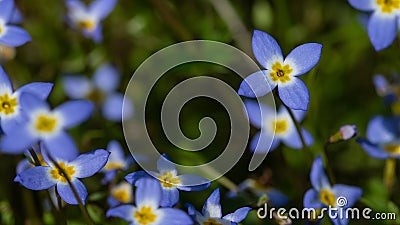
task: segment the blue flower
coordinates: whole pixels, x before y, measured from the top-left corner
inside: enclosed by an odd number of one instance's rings
[[[302,142],[296,130],[295,125],[287,110],[284,106],[281,106],[276,116],[272,108],[267,105],[261,103],[259,104],[253,101],[246,101],[245,104],[251,124],[262,130],[256,134],[251,141],[250,146],[250,150],[255,153],[264,153],[275,149],[281,142],[290,147],[296,149],[302,149]],[[302,134],[307,145],[311,145],[313,143],[313,139],[310,133],[303,128],[302,129]],[[299,110],[292,110],[295,117],[298,122],[302,121],[307,111]]]
[[[195,222],[201,225],[236,225],[240,222],[245,219],[248,213],[252,209],[249,207],[243,207],[238,209],[234,212],[222,217],[222,211],[220,203],[220,194],[219,189],[216,189],[209,197],[206,201],[204,205],[201,213],[196,210],[192,205],[188,204],[187,203],[189,215],[191,215]]]
[[[400,87],[400,85],[398,81],[398,77],[396,76],[393,77],[393,81],[392,82],[388,82],[388,80],[382,75],[378,74],[373,77],[373,81],[376,91],[379,96],[383,97],[385,103],[390,105],[395,103],[399,100],[398,91],[397,91]]]
[[[0,120],[1,128],[6,134],[16,125],[24,121],[27,112],[21,106],[20,102],[20,98],[21,94],[25,92],[34,95],[42,100],[45,100],[51,92],[53,85],[52,83],[48,83],[36,82],[25,85],[13,92],[13,87],[11,82],[9,78],[1,66],[0,67]]]
[[[83,154],[82,154],[72,161],[67,161],[59,159],[55,159],[56,162],[62,170],[62,172],[44,153],[44,158],[48,166],[37,166],[27,170],[17,175],[15,181],[20,183],[25,187],[32,190],[44,190],[56,186],[57,192],[64,201],[70,204],[78,204],[78,202],[74,195],[72,190],[68,183],[68,178],[77,191],[80,199],[85,203],[88,193],[86,187],[79,179],[89,177],[97,173],[106,163],[110,152],[100,149]]]
[[[321,53],[322,45],[317,43],[309,43],[301,45],[292,50],[284,60],[281,49],[275,39],[265,32],[255,30],[253,35],[252,44],[254,54],[257,60],[266,70],[256,72],[247,77],[241,84],[238,93],[243,96],[250,97],[257,97],[265,95],[278,86],[278,91],[280,99],[289,107],[296,110],[307,110],[310,98],[308,90],[305,84],[297,77],[310,71],[319,61]]]
[[[374,116],[368,124],[366,133],[367,139],[359,138],[358,141],[366,152],[373,157],[381,159],[394,158],[400,158],[400,132],[398,128],[400,120],[394,117],[390,117]]]
[[[65,129],[76,126],[86,119],[91,115],[93,108],[92,102],[81,100],[71,101],[64,103],[53,110],[52,111],[47,103],[33,95],[26,93],[22,93],[20,97],[21,106],[25,111],[28,118],[25,122],[17,125],[8,131],[1,141],[0,145],[4,152],[18,154],[23,152],[28,148],[40,140],[44,144],[44,148],[49,150],[50,154],[56,157],[68,160],[75,158],[78,154],[78,150],[73,140],[64,130]]]
[[[114,140],[113,140],[109,142],[107,149],[111,153],[108,161],[104,168],[102,170],[105,174],[103,181],[104,184],[113,180],[117,174],[118,170],[124,170],[128,168],[131,164],[133,160],[131,156],[126,157],[124,156],[124,152],[119,142]]]
[[[124,181],[114,186],[112,186],[110,191],[111,193],[109,197],[107,199],[108,204],[112,207],[114,207],[121,204],[127,204],[132,202],[133,198],[133,189],[132,185]]]
[[[164,207],[169,207],[173,206],[177,204],[179,200],[179,190],[186,191],[200,191],[205,189],[210,186],[210,182],[206,179],[199,176],[190,174],[178,175],[177,171],[173,163],[168,160],[164,154],[157,162],[157,168],[159,172],[153,172],[151,171],[147,173],[144,171],[140,171],[129,174],[124,178],[130,183],[134,185],[137,180],[150,175],[158,179],[161,184],[162,190],[162,199],[160,205]],[[195,183],[198,185],[191,185]]]
[[[400,1],[396,0],[386,1],[388,0],[348,0],[350,4],[355,8],[362,11],[371,12],[372,14],[369,19],[367,28],[369,37],[376,51],[379,51],[388,47],[394,40],[397,34],[398,28],[398,21],[400,6]]]
[[[325,172],[323,165],[322,157],[318,156],[314,161],[311,171],[310,177],[313,188],[307,191],[304,197],[304,207],[317,209],[330,207],[333,208],[344,210],[352,206],[361,198],[362,192],[361,188],[341,184],[331,185]],[[330,216],[335,217],[331,219],[335,225],[344,225],[348,223],[348,219],[339,217],[329,213]],[[344,199],[345,204],[339,201]]]
[[[29,41],[31,41],[31,37],[30,36],[25,30],[19,27],[12,25],[8,24],[12,18],[15,9],[14,4],[14,0],[3,0],[1,1],[0,2],[0,44],[7,45],[5,46],[17,47],[22,45]]]
[[[120,76],[116,68],[109,64],[104,64],[95,71],[92,81],[83,76],[75,75],[68,75],[63,77],[63,87],[68,97],[72,99],[79,99],[86,98],[100,105],[103,115],[107,120],[118,122],[122,121],[122,115],[126,119],[133,115],[133,106],[131,102],[128,98],[124,98],[124,95],[116,91],[120,82]]]
[[[69,25],[73,28],[81,31],[83,35],[87,38],[93,39],[97,43],[102,42],[102,28],[101,21],[106,18],[114,8],[117,0],[95,0],[87,7],[82,1],[78,0],[66,0],[66,5],[68,10],[68,14],[67,16]]]
[[[178,225],[189,225],[193,224],[192,220],[186,213],[181,210],[174,208],[159,208],[162,194],[160,183],[153,179],[149,178],[142,178],[135,183],[136,186],[135,199],[136,206],[130,205],[122,205],[115,208],[112,208],[107,211],[107,217],[118,217],[130,222],[131,225]]]

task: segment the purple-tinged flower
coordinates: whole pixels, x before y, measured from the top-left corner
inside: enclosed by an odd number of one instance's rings
[[[314,161],[311,171],[310,176],[311,181],[313,188],[307,191],[304,197],[303,203],[305,208],[312,208],[317,209],[330,207],[345,212],[344,210],[352,206],[361,198],[362,192],[360,188],[348,185],[338,184],[331,186],[325,171],[323,164],[322,157],[318,156]],[[346,225],[348,222],[347,218],[335,216],[328,213],[331,218],[332,222],[336,225]]]
[[[143,177],[147,177],[150,175],[158,179],[161,184],[162,190],[162,199],[160,205],[164,207],[169,207],[173,206],[177,204],[179,200],[179,190],[186,191],[200,191],[205,189],[210,186],[210,181],[197,175],[189,174],[178,175],[178,173],[173,163],[167,159],[164,154],[157,162],[157,166],[158,172],[154,172],[150,171],[147,173],[144,171],[140,171],[129,174],[124,178],[130,183],[133,184]],[[196,183],[196,186],[191,184]]]
[[[252,125],[262,130],[253,137],[250,143],[250,150],[255,153],[265,153],[278,147],[281,142],[290,147],[296,149],[301,149],[303,146],[299,134],[297,133],[295,125],[289,113],[285,107],[281,106],[276,116],[272,108],[267,105],[261,103],[259,104],[253,101],[246,101],[245,104],[249,119]],[[310,133],[302,127],[302,134],[307,145],[311,145],[313,143],[313,139]],[[295,117],[298,122],[302,121],[307,111],[299,110],[292,110]],[[272,140],[271,146],[268,145]]]
[[[19,27],[12,25],[9,24],[10,20],[12,19],[15,8],[14,5],[14,0],[4,0],[0,1],[0,44],[1,44],[13,47],[17,47],[22,45],[29,41],[31,41],[31,37],[30,36],[25,30]]]
[[[118,217],[130,222],[131,225],[189,225],[193,224],[191,219],[184,211],[174,208],[159,208],[162,194],[160,183],[154,179],[148,178],[142,178],[135,183],[136,188],[135,197],[135,205],[122,205],[108,210],[106,215],[109,217]]]
[[[195,222],[201,225],[207,225],[211,224],[216,225],[236,225],[240,222],[245,219],[248,213],[252,209],[249,207],[243,207],[238,209],[234,212],[222,217],[222,211],[220,203],[220,194],[219,189],[216,189],[209,197],[206,201],[204,205],[201,213],[196,210],[192,205],[186,204],[188,208],[189,215],[191,215]]]
[[[374,116],[368,124],[366,133],[367,139],[359,138],[358,141],[366,152],[371,156],[375,158],[383,159],[392,158],[400,158],[400,148],[399,119],[396,117],[390,117]]]
[[[131,156],[125,157],[124,152],[119,142],[114,140],[110,141],[108,145],[107,150],[111,153],[108,161],[104,168],[103,167],[102,172],[106,174],[103,180],[103,184],[109,182],[113,180],[117,174],[118,170],[124,170],[128,168],[131,164],[133,160]]]
[[[373,81],[377,94],[381,97],[383,97],[385,103],[390,105],[395,103],[399,100],[399,96],[400,86],[397,76],[393,76],[390,82],[382,75],[378,74],[373,77]]]
[[[1,66],[0,67],[0,120],[1,128],[6,134],[16,125],[24,121],[27,113],[21,105],[20,102],[20,98],[21,94],[25,92],[34,95],[42,100],[46,99],[52,90],[53,84],[51,83],[36,82],[25,85],[14,91],[13,86],[9,78]]]
[[[289,53],[285,59],[284,58],[280,47],[274,38],[265,32],[255,30],[253,35],[252,44],[254,54],[257,60],[266,70],[256,72],[247,77],[241,84],[238,93],[243,96],[250,97],[259,97],[267,94],[277,86],[280,99],[289,107],[295,110],[307,110],[310,98],[308,89],[304,83],[297,77],[310,71],[319,61],[321,53],[322,45],[317,43],[309,43],[298,46]]]
[[[93,110],[93,104],[88,101],[81,100],[71,101],[64,103],[53,110],[52,111],[47,103],[33,95],[26,93],[22,93],[20,97],[21,106],[27,113],[28,119],[23,123],[17,125],[8,131],[1,141],[0,145],[4,152],[18,154],[24,152],[25,150],[39,141],[41,141],[45,147],[53,157],[61,158],[66,160],[70,160],[74,158],[78,155],[78,150],[72,138],[63,130],[65,129],[76,126],[88,118],[91,114]]]
[[[70,204],[78,204],[78,200],[74,196],[73,191],[68,182],[69,180],[76,190],[82,202],[85,203],[88,193],[86,187],[79,179],[89,177],[95,174],[106,164],[109,154],[109,152],[105,150],[99,149],[83,154],[82,154],[72,161],[67,161],[59,159],[54,159],[59,167],[57,167],[44,153],[44,158],[48,166],[37,166],[27,170],[17,175],[15,181],[20,183],[25,187],[32,190],[44,190],[56,186],[57,192],[64,201]]]
[[[66,5],[68,10],[68,14],[67,16],[69,25],[73,28],[81,31],[83,35],[87,38],[93,39],[97,43],[102,42],[102,28],[101,21],[106,18],[114,8],[117,0],[95,0],[87,7],[82,1],[78,0],[66,0]]]
[[[345,126],[341,126],[338,132],[337,132],[331,136],[330,135],[329,142],[331,143],[335,143],[341,141],[346,141],[354,137],[358,134],[358,130],[356,126],[357,125],[343,125]]]
[[[90,100],[100,106],[103,115],[107,120],[118,122],[122,121],[123,114],[125,119],[129,118],[133,113],[133,106],[130,100],[121,93],[117,92],[117,89],[120,83],[120,75],[116,68],[109,64],[104,64],[95,71],[92,81],[81,75],[68,75],[63,77],[63,87],[68,97],[72,99],[81,99],[85,98]]]
[[[127,182],[124,181],[112,187],[111,186],[110,195],[107,199],[108,204],[112,207],[114,207],[121,204],[127,204],[132,202],[133,200],[133,189],[132,185]]]

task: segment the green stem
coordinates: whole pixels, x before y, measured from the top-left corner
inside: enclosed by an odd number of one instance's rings
[[[328,176],[329,179],[331,184],[333,184],[335,183],[335,179],[332,167],[330,164],[328,154],[328,148],[330,144],[330,143],[328,140],[324,145],[323,149],[324,159],[325,157],[326,168]]]
[[[384,183],[388,191],[388,196],[391,196],[393,190],[393,186],[395,182],[395,181],[396,159],[394,158],[387,158],[386,161],[384,172]]]

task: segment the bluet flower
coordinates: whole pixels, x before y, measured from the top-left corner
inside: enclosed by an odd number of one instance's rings
[[[108,145],[107,150],[111,153],[108,161],[104,168],[103,167],[102,172],[106,174],[103,180],[103,184],[109,182],[114,179],[117,174],[118,170],[124,170],[128,168],[133,161],[132,156],[125,157],[124,152],[119,142],[114,140],[111,140]]]
[[[133,198],[133,186],[127,182],[124,181],[112,187],[111,186],[110,195],[107,199],[108,204],[112,207],[114,207],[121,204],[127,204],[132,202]]]
[[[14,11],[15,9],[14,0],[3,0],[1,1],[0,2],[0,44],[7,45],[5,46],[17,47],[22,45],[26,43],[27,42],[31,41],[31,38],[29,34],[23,29],[19,27],[12,25],[9,24],[11,19],[13,18]]]

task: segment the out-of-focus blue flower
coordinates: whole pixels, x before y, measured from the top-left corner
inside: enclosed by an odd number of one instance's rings
[[[55,186],[60,197],[66,202],[70,204],[78,204],[78,201],[75,197],[71,188],[68,183],[69,179],[72,185],[74,186],[82,202],[85,203],[88,193],[86,188],[82,182],[77,178],[84,178],[92,176],[100,170],[106,163],[110,152],[100,149],[83,154],[82,154],[72,161],[67,161],[59,159],[54,159],[60,168],[58,168],[44,153],[44,158],[48,166],[37,166],[27,170],[17,175],[15,181],[20,183],[25,187],[32,190],[42,190],[51,188]]]
[[[14,11],[15,9],[14,4],[14,0],[3,0],[1,1],[0,2],[0,44],[7,45],[5,46],[17,47],[22,45],[29,41],[31,41],[31,37],[30,36],[25,30],[19,27],[12,25],[9,24],[11,19],[13,18]]]
[[[360,188],[348,185],[338,184],[331,186],[323,166],[322,156],[318,156],[314,161],[311,171],[310,176],[311,181],[313,188],[307,191],[304,197],[304,207],[317,209],[329,207],[334,208],[338,210],[344,210],[352,206],[361,198],[362,192]],[[332,217],[331,219],[335,225],[345,225],[349,222],[347,218],[333,215],[335,214],[327,213]]]
[[[397,102],[398,102],[399,98],[400,90],[400,84],[397,76],[393,76],[390,82],[382,75],[378,74],[373,77],[373,81],[376,91],[379,96],[383,97],[385,103],[391,105]]]
[[[93,105],[91,102],[82,100],[70,101],[63,104],[52,110],[46,102],[33,95],[26,93],[22,93],[20,97],[21,107],[26,111],[27,119],[25,122],[12,127],[3,138],[0,145],[3,152],[17,154],[21,153],[31,146],[40,141],[44,144],[44,148],[49,150],[49,153],[54,157],[70,160],[74,158],[78,155],[78,150],[72,138],[63,130],[68,128],[73,127],[79,124],[90,116],[93,110]]]
[[[289,107],[296,110],[307,110],[310,98],[308,90],[305,84],[297,77],[310,71],[319,61],[321,53],[322,45],[317,43],[309,43],[298,46],[289,53],[285,59],[284,58],[280,47],[274,38],[265,32],[255,30],[253,35],[252,44],[254,54],[257,60],[266,70],[259,71],[248,76],[241,84],[238,93],[243,96],[250,97],[257,97],[262,96],[268,93],[277,86],[280,99]]]
[[[161,184],[162,190],[162,199],[160,205],[164,207],[169,207],[173,206],[177,204],[179,200],[179,190],[186,191],[200,191],[205,189],[210,186],[210,181],[197,175],[189,174],[178,175],[178,173],[173,163],[167,159],[164,154],[157,162],[157,168],[159,172],[154,172],[150,171],[147,173],[144,171],[140,171],[129,174],[124,178],[130,183],[133,184],[143,177],[146,177],[150,175],[158,179]],[[198,185],[191,185],[195,183]]]
[[[193,224],[192,220],[186,213],[181,210],[173,208],[159,208],[162,195],[161,187],[159,182],[154,179],[148,178],[142,178],[135,183],[136,187],[135,198],[135,206],[131,205],[122,205],[111,209],[107,211],[107,217],[118,217],[123,219],[129,222],[133,225],[148,225],[152,224],[156,225],[173,225],[177,224],[182,225],[189,225]]]
[[[13,92],[13,86],[9,78],[1,66],[0,67],[0,120],[1,128],[6,134],[16,125],[23,122],[28,112],[24,110],[20,103],[20,98],[21,94],[25,92],[34,95],[42,100],[46,99],[52,90],[53,84],[51,83],[36,82],[25,85]]]
[[[82,1],[78,0],[66,0],[66,5],[68,10],[68,14],[67,16],[69,25],[73,28],[81,31],[83,35],[87,38],[93,39],[97,43],[102,42],[102,28],[101,21],[106,18],[114,8],[117,0],[95,0],[87,7]]]
[[[250,150],[255,153],[264,153],[275,149],[281,142],[290,147],[296,149],[301,149],[303,146],[300,137],[297,132],[295,125],[289,113],[285,107],[281,106],[276,116],[272,108],[265,104],[255,102],[253,101],[246,101],[245,104],[250,122],[256,127],[262,130],[256,134],[251,141],[250,146]],[[313,143],[313,139],[310,133],[303,128],[302,129],[302,134],[307,145],[311,145]],[[295,117],[298,122],[302,121],[307,111],[299,110],[292,110]],[[273,138],[271,146],[269,149],[269,142],[270,144]]]
[[[133,160],[131,156],[125,157],[124,152],[119,142],[114,140],[111,140],[108,145],[107,150],[111,153],[108,161],[104,168],[102,170],[105,174],[103,181],[105,183],[112,181],[115,177],[119,169],[120,170],[124,170],[128,168],[131,164]]]
[[[367,139],[359,138],[358,141],[366,152],[373,157],[381,159],[394,158],[400,158],[400,140],[399,119],[396,117],[390,117],[374,116],[370,121],[367,127],[367,131],[366,133]]]
[[[187,203],[189,215],[191,215],[195,222],[201,225],[207,224],[207,225],[211,224],[226,225],[236,225],[240,222],[245,219],[248,213],[252,209],[249,207],[243,207],[238,209],[234,212],[222,217],[222,209],[220,203],[220,194],[219,189],[216,189],[209,197],[206,201],[204,205],[201,213],[196,210],[192,205],[188,204]]]
[[[111,186],[110,195],[107,199],[108,204],[112,207],[114,207],[121,204],[125,204],[132,203],[133,197],[133,189],[132,185],[127,182],[124,181],[112,187]]]
[[[80,99],[85,98],[92,101],[101,107],[102,114],[106,119],[117,122],[122,121],[122,117],[124,114],[124,119],[128,119],[133,113],[133,106],[130,100],[122,94],[116,91],[120,83],[120,77],[119,73],[115,67],[109,64],[104,64],[98,68],[95,72],[92,80],[80,75],[68,75],[63,77],[63,86],[67,96],[73,99]]]
[[[400,1],[396,0],[392,0],[388,1],[386,0],[348,0],[350,4],[355,8],[362,11],[370,12],[372,13],[369,19],[367,28],[369,37],[376,51],[379,51],[388,47],[394,40],[397,34],[398,28],[398,22],[400,6]]]

